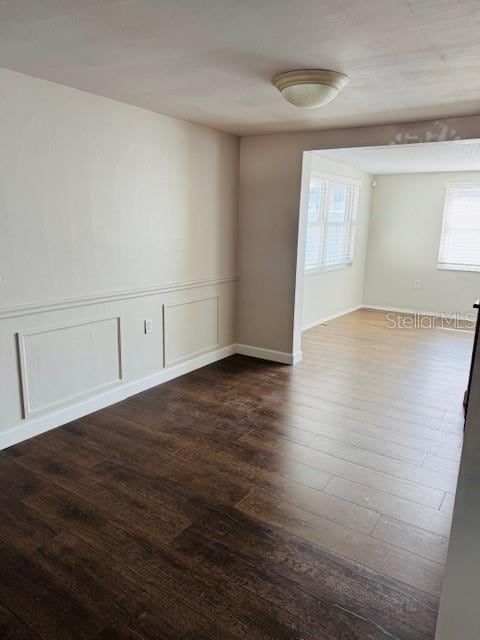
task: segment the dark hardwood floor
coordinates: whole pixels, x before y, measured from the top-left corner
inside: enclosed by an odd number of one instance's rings
[[[433,329],[387,329],[383,313],[359,311],[304,333],[304,361],[294,368],[235,356],[175,380],[0,453],[0,639],[5,640],[169,640],[238,639],[261,640],[433,640],[462,438],[462,403],[472,339],[471,334]]]

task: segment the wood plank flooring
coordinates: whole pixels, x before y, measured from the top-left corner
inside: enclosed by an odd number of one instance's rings
[[[8,640],[174,640],[233,639],[268,640],[432,640],[446,554],[463,430],[462,402],[472,343],[472,334],[438,329],[389,329],[383,312],[360,310],[304,333],[304,361],[294,368],[235,356],[170,382],[0,453],[0,638]]]

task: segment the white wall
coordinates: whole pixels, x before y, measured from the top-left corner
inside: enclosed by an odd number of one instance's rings
[[[443,215],[446,184],[452,182],[480,181],[480,172],[453,172],[392,175],[376,176],[377,187],[373,190],[366,273],[364,302],[369,305],[427,311],[465,314],[472,312],[472,304],[480,295],[480,273],[437,269],[437,262]],[[420,279],[421,289],[415,289],[413,282]]]
[[[2,398],[0,405],[0,446],[47,424],[59,423],[76,412],[114,399],[161,379],[165,367],[186,367],[185,362],[199,356],[201,363],[235,341],[235,295],[237,268],[238,141],[236,137],[148,112],[131,106],[5,70],[0,70],[0,363]],[[144,335],[143,320],[152,319],[152,334]]]
[[[462,118],[446,119],[442,123],[426,122],[345,129],[245,137],[241,139],[239,245],[238,338],[240,342],[258,347],[292,353],[300,350],[303,290],[303,266],[297,273],[296,264],[303,265],[303,254],[297,262],[298,242],[299,200],[301,187],[302,152],[309,150],[345,147],[386,145],[391,143],[426,142],[457,137],[465,139],[477,137],[480,130],[480,115]]]
[[[351,166],[322,157],[312,152],[310,162],[311,171],[323,172],[360,181],[360,188],[354,249],[352,265],[343,268],[317,273],[305,273],[303,299],[302,329],[306,329],[318,324],[329,317],[346,311],[362,304],[370,211],[371,187],[371,179],[370,175]]]

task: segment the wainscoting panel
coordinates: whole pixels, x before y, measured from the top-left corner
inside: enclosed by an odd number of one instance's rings
[[[2,400],[0,404],[0,450],[26,439],[80,417],[183,374],[235,353],[235,307],[237,278],[233,276],[211,280],[203,280],[120,291],[106,292],[88,297],[46,302],[19,308],[0,309],[0,377],[2,381]]]
[[[163,309],[164,319],[164,366],[170,366],[218,348],[219,344],[219,296],[215,296],[179,304],[165,305]]]
[[[17,333],[22,391],[23,410],[24,418],[67,404],[81,397],[102,391],[122,381],[122,361],[121,318],[117,317],[99,318],[72,324],[53,326]]]

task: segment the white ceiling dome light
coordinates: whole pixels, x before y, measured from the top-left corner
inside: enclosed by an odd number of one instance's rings
[[[295,106],[306,109],[316,108],[326,104],[335,98],[339,92],[348,82],[349,78],[344,74],[335,71],[323,69],[301,69],[282,73],[274,77],[272,81],[274,85],[281,93],[286,100]]]

